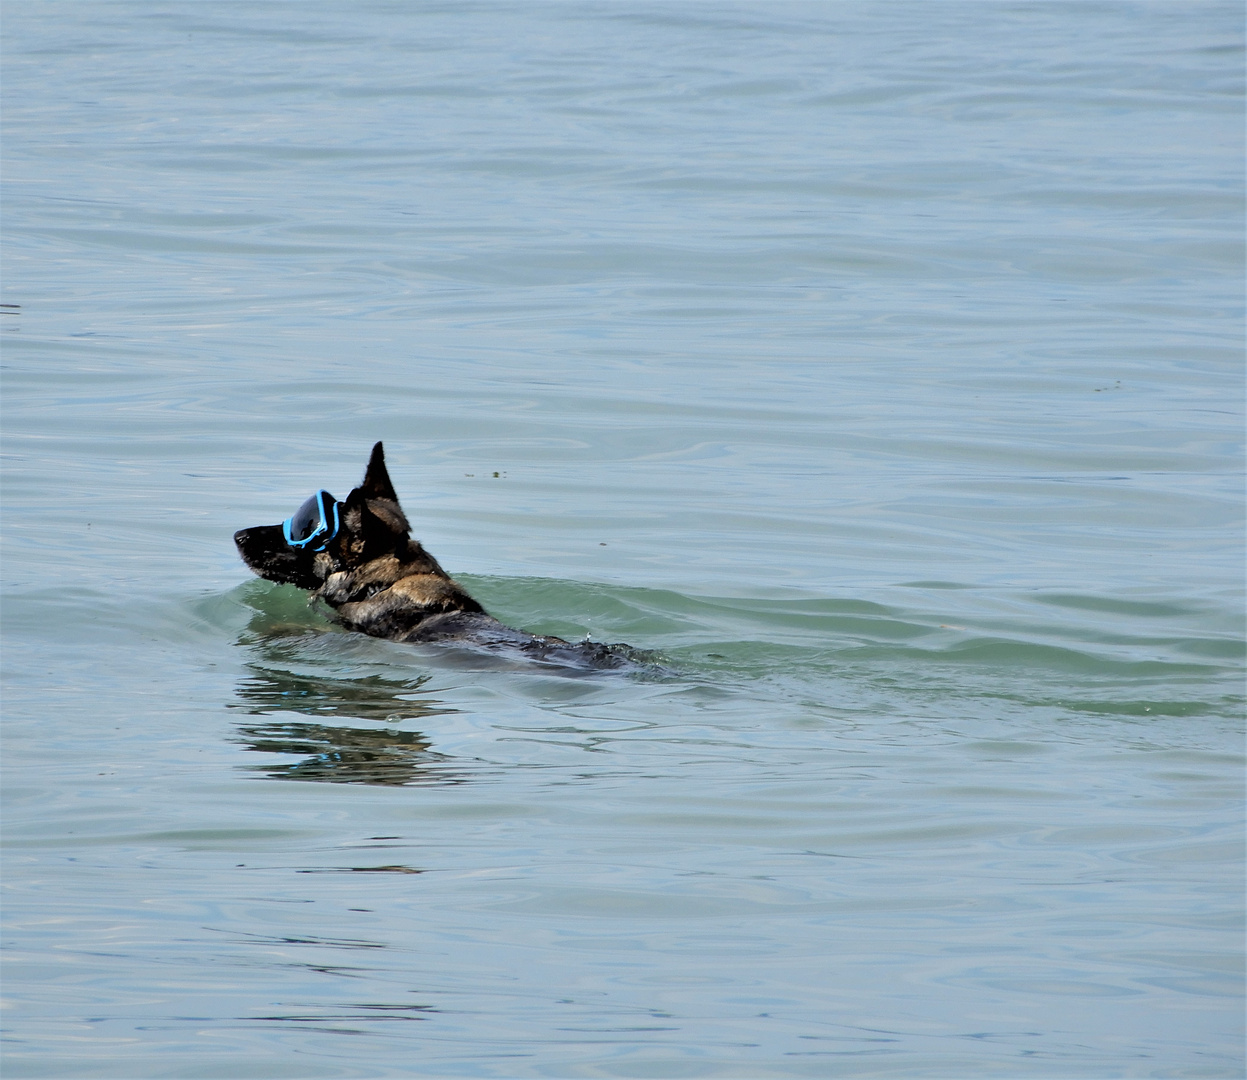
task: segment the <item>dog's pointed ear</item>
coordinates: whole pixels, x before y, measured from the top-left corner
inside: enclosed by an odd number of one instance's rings
[[[386,468],[382,441],[378,441],[373,448],[363,481],[360,488],[366,498],[390,500],[397,503],[398,499]]]
[[[406,533],[398,530],[369,507],[367,494],[361,486],[352,490],[343,504],[343,518],[347,527],[342,531],[343,550],[348,551],[357,559],[363,560],[396,550],[399,545],[406,540]]]

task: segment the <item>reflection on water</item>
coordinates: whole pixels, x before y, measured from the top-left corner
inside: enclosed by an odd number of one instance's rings
[[[301,760],[244,766],[270,778],[398,786],[421,783],[461,783],[465,777],[445,767],[446,757],[432,751],[430,742],[422,733],[393,727],[397,722],[455,712],[436,698],[418,694],[428,675],[400,681],[375,675],[345,678],[295,672],[252,662],[236,689],[237,701],[227,705],[261,717],[282,712],[296,713],[306,719],[240,725],[239,734],[247,749],[268,754],[297,755]],[[268,662],[298,661],[289,639],[279,642],[268,640],[257,649]],[[383,722],[388,726],[377,728],[323,723],[330,717]]]
[[[440,715],[456,711],[435,698],[412,696],[429,678],[425,676],[410,680],[395,680],[373,675],[354,678],[341,678],[302,674],[250,664],[248,668],[253,674],[239,682],[236,690],[239,701],[230,705],[257,715],[288,711],[320,718],[332,716],[392,722]]]
[[[372,1034],[371,1025],[379,1021],[421,1021],[440,1011],[430,1006],[380,1003],[360,1003],[356,1004],[345,1004],[338,1009],[327,1009],[322,1013],[282,1014],[239,1018],[245,1021],[272,1021],[315,1025],[318,1029],[335,1034]]]
[[[290,763],[271,763],[243,766],[249,770],[263,773],[267,778],[397,786],[425,783],[446,784],[465,782],[467,775],[445,768],[446,757],[431,751],[428,739],[419,732],[388,729],[366,729],[297,722],[240,726],[239,733],[246,749],[271,754],[299,755],[301,760]]]

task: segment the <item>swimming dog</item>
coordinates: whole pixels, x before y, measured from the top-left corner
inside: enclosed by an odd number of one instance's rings
[[[574,644],[553,636],[540,636],[512,628],[489,615],[410,534],[410,525],[400,505],[385,464],[381,441],[373,449],[363,481],[341,503],[323,489],[311,496],[282,524],[241,529],[233,537],[243,561],[258,577],[303,588],[335,610],[337,621],[347,629],[394,641],[460,644],[493,652],[518,652],[536,661],[564,667],[617,669],[636,666],[637,654],[627,646],[585,642]]]

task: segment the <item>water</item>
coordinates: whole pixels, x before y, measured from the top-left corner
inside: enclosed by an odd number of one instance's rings
[[[1241,1076],[1243,1061],[1242,9],[1232,4],[120,4],[5,6],[4,181],[3,414],[6,1077],[701,1076]],[[524,628],[657,650],[669,672],[575,678],[343,634],[294,591],[249,577],[230,543],[235,528],[278,521],[319,485],[345,496],[378,438],[418,537],[493,613]]]

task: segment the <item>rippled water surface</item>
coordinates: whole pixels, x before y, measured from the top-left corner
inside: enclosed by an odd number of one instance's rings
[[[3,528],[6,1077],[967,1077],[1239,1077],[1243,1071],[1242,7],[1234,4],[885,3],[213,4],[9,3],[4,10]],[[317,486],[345,496],[379,438],[419,538],[492,612],[515,626],[653,650],[652,669],[586,676],[344,633],[297,590],[251,578],[233,551],[233,530],[280,520]]]

